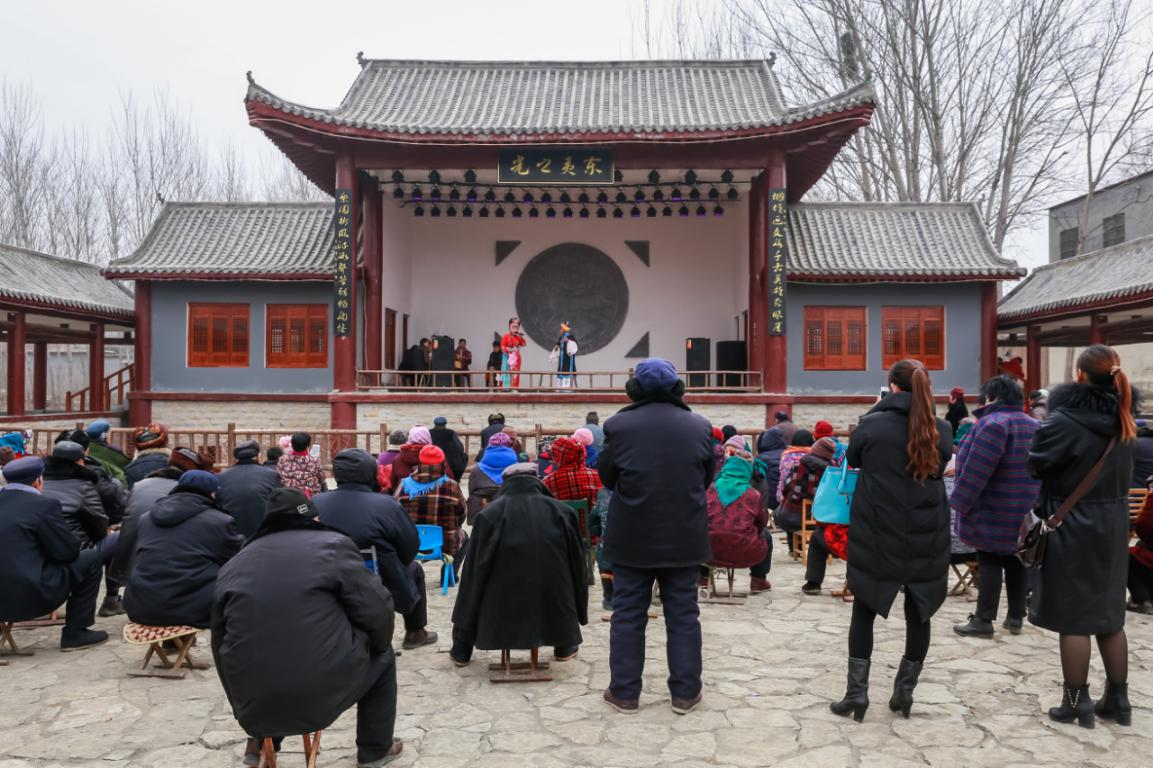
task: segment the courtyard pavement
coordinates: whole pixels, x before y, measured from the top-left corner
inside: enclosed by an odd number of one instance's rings
[[[802,566],[786,560],[778,545],[772,592],[750,598],[745,606],[702,605],[705,649],[703,704],[687,717],[671,713],[663,657],[663,619],[650,622],[649,653],[640,713],[629,717],[610,710],[600,698],[608,679],[608,623],[601,621],[599,585],[595,587],[585,641],[577,661],[553,665],[556,679],[550,683],[494,685],[487,680],[486,652],[478,652],[471,667],[457,671],[447,659],[453,593],[430,595],[430,627],[440,632],[440,645],[406,653],[398,660],[399,692],[397,734],[405,740],[404,756],[393,765],[432,768],[484,767],[739,766],[902,768],[909,766],[1087,766],[1148,768],[1153,762],[1153,617],[1128,615],[1134,726],[1125,728],[1099,722],[1095,731],[1049,723],[1043,711],[1060,699],[1057,638],[1029,626],[1016,638],[1000,631],[993,641],[958,638],[950,629],[974,607],[965,597],[951,597],[935,619],[933,643],[909,721],[889,713],[886,704],[904,641],[899,605],[889,622],[879,621],[872,679],[872,705],[862,725],[831,715],[827,704],[843,693],[849,606],[829,596],[802,596]],[[35,645],[37,654],[0,667],[0,768],[124,768],[149,766],[209,768],[240,765],[244,736],[235,723],[214,670],[190,672],[183,681],[128,677],[128,667],[141,661],[144,649],[121,642],[122,617],[97,621],[114,636],[107,645],[81,653],[60,654],[57,628],[17,631],[17,642]],[[353,711],[323,733],[320,766],[355,766]],[[280,763],[285,768],[303,766],[299,740],[290,739]],[[1095,697],[1100,691],[1104,673],[1095,657],[1090,680]],[[839,585],[844,566],[832,566],[826,587]],[[201,633],[200,647],[207,651],[208,635]]]

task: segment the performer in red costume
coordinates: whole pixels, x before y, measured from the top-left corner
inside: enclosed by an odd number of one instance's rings
[[[509,319],[508,331],[501,339],[502,363],[502,386],[506,389],[515,389],[519,387],[520,379],[519,372],[521,368],[521,348],[527,344],[525,337],[521,331],[521,326],[518,316]]]

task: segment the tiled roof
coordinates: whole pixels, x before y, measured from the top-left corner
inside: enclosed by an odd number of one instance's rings
[[[917,280],[1014,279],[1025,273],[1014,261],[1000,257],[991,242],[974,205],[967,203],[802,203],[789,207],[788,272],[791,279],[832,280],[838,278],[867,279],[872,277]]]
[[[397,135],[515,136],[526,139],[542,136],[605,134],[657,139],[663,135],[748,130],[788,124],[874,102],[874,90],[866,82],[819,103],[787,109],[769,61],[477,62],[384,60],[362,60],[362,70],[338,108],[318,109],[283,100],[251,81],[246,99],[266,103],[278,110],[336,126]]]
[[[105,270],[105,275],[141,277],[156,279],[188,277],[277,279],[285,277],[331,279],[333,203],[166,203],[141,245],[131,255],[111,263]]]
[[[1079,306],[1153,292],[1153,236],[1147,236],[1089,253],[1040,266],[1001,300],[998,309],[999,320],[1009,320],[1067,309],[1074,310]]]
[[[6,299],[16,302],[28,302],[78,312],[120,316],[131,318],[134,313],[134,299],[132,293],[118,283],[102,279],[99,266],[93,264],[65,259],[0,243],[0,300]]]

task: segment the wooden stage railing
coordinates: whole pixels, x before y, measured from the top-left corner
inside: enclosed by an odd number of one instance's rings
[[[408,392],[502,392],[501,382],[504,376],[516,376],[516,373],[473,371],[438,371],[358,370],[357,375],[357,389]],[[545,393],[568,392],[597,393],[622,393],[626,382],[633,376],[633,371],[578,371],[567,375],[569,382],[566,387],[561,384],[562,375],[556,371],[522,370],[519,374],[519,385],[508,390],[520,393]],[[680,372],[687,391],[697,393],[762,392],[762,373],[755,371],[710,371]]]

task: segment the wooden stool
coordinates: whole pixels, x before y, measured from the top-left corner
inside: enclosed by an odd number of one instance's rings
[[[149,645],[140,669],[129,670],[130,677],[158,677],[180,679],[184,677],[187,669],[208,669],[210,665],[203,662],[197,662],[192,655],[190,650],[196,640],[197,628],[185,626],[156,627],[130,623],[124,626],[123,635],[125,642],[136,645]],[[169,659],[163,644],[170,641],[175,645],[176,655],[173,661]],[[149,663],[154,653],[161,659],[158,664],[150,668]]]
[[[708,569],[709,573],[708,580],[708,587],[701,590],[704,594],[699,597],[699,602],[714,604],[735,605],[743,605],[748,595],[746,592],[734,592],[735,567],[719,566],[709,564]],[[718,594],[716,587],[716,575],[723,572],[726,576],[728,584],[727,594]]]
[[[58,610],[54,610],[47,616],[27,621],[15,622],[11,625],[13,629],[37,628],[56,626],[65,624],[65,618],[60,616]]]
[[[843,602],[850,603],[854,602],[855,598],[848,585],[847,579],[846,579],[839,590],[833,590],[830,595],[835,598],[840,598]]]
[[[511,651],[507,649],[501,651],[501,663],[489,665],[490,675],[490,682],[497,683],[526,682],[545,682],[552,681],[553,677],[548,672],[550,666],[548,662],[539,662],[539,648],[532,648],[530,652],[530,662],[511,662]]]
[[[962,573],[959,569],[957,563],[949,563],[954,574],[958,577],[958,581],[951,589],[949,593],[952,596],[968,595],[970,591],[976,588],[976,581],[978,570],[978,566],[976,560],[963,562],[967,569]]]
[[[35,654],[35,651],[30,649],[22,649],[17,646],[11,632],[13,626],[13,622],[0,622],[0,654],[15,656],[31,656]],[[5,666],[8,663],[6,659],[2,661]]]
[[[323,731],[319,730],[313,733],[302,734],[304,754],[307,768],[315,768],[320,748],[320,738]],[[277,768],[276,750],[272,737],[265,737],[262,742],[260,755],[259,768]]]

